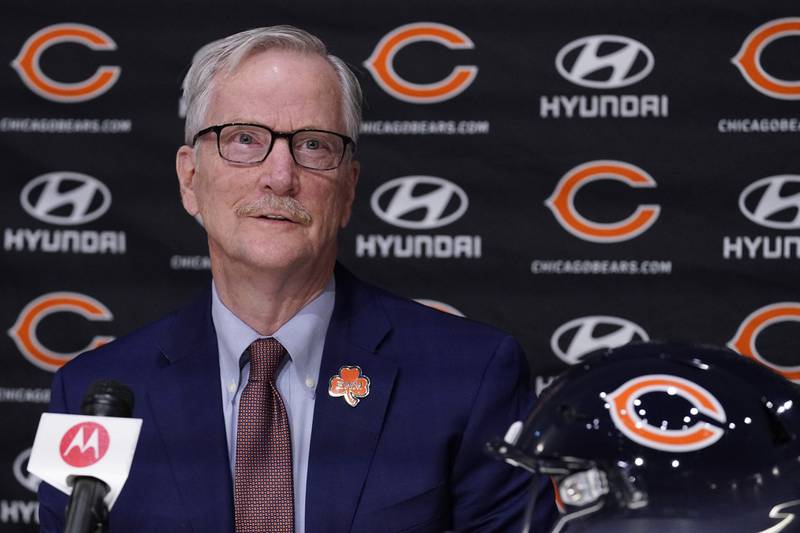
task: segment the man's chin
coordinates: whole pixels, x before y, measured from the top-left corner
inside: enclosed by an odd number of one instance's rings
[[[285,272],[290,274],[302,272],[315,263],[311,256],[302,252],[303,248],[296,243],[281,243],[279,239],[274,239],[272,242],[258,246],[254,245],[245,250],[233,260],[252,271],[272,274]]]

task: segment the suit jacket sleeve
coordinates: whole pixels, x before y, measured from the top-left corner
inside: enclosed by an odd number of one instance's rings
[[[475,395],[471,413],[453,469],[454,525],[456,531],[485,532],[521,532],[526,509],[535,497],[534,524],[531,531],[544,531],[554,514],[553,493],[547,478],[539,476],[534,477],[519,468],[514,468],[488,456],[484,445],[495,436],[503,436],[511,422],[522,419],[530,412],[535,397],[530,389],[527,361],[520,346],[512,337],[505,337],[500,343],[485,369],[482,381]]]

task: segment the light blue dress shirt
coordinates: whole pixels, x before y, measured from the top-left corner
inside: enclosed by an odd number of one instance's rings
[[[295,533],[304,533],[306,484],[315,395],[325,337],[333,310],[335,297],[335,285],[332,277],[322,293],[304,307],[272,335],[284,346],[288,354],[278,371],[276,385],[286,407],[291,433],[295,512]],[[251,343],[262,336],[239,319],[222,303],[212,281],[212,320],[217,334],[224,417],[228,441],[230,464],[232,477],[235,471],[236,433],[240,396],[248,380],[250,366],[249,361],[240,372],[240,357]]]

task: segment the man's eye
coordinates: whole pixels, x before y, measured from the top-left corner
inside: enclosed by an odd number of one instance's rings
[[[240,133],[236,135],[235,141],[240,144],[252,144],[256,142],[252,135],[251,135],[247,133]]]
[[[320,141],[316,139],[308,139],[304,141],[303,146],[304,149],[313,150],[317,150],[321,148],[322,146]]]
[[[247,146],[260,146],[266,143],[265,135],[263,133],[247,128],[231,128],[230,130],[226,129],[223,133],[220,140],[225,145],[242,147]]]

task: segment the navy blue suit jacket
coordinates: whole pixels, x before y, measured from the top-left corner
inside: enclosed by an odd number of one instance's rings
[[[490,327],[435,311],[360,282],[340,266],[336,273],[336,301],[323,352],[313,420],[308,472],[305,531],[311,533],[381,532],[440,533],[447,530],[506,533],[520,531],[523,514],[530,497],[531,476],[485,455],[484,444],[492,437],[503,434],[513,421],[523,417],[531,407],[527,364],[516,340]],[[115,379],[130,386],[136,398],[134,416],[144,420],[129,479],[110,515],[111,533],[154,531],[233,532],[233,488],[222,412],[217,342],[210,312],[209,289],[188,306],[136,332],[73,360],[54,376],[51,411],[79,413],[81,399],[92,382],[101,378]],[[326,393],[328,380],[343,366],[360,366],[371,382],[370,394],[354,408]],[[39,490],[42,531],[61,531],[66,497],[45,483]],[[545,480],[535,479],[534,490],[541,490]]]

